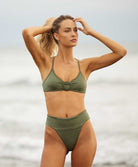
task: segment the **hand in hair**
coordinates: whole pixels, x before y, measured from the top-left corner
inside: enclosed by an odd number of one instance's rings
[[[50,31],[52,28],[53,23],[56,19],[56,17],[51,17],[47,19],[43,26],[45,26],[49,27]]]
[[[91,29],[91,28],[83,18],[79,17],[78,17],[73,20],[76,22],[80,22],[83,27],[84,28],[78,27],[78,30],[82,31],[84,34],[89,35],[89,33]]]

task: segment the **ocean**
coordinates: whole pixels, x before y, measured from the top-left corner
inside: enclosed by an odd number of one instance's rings
[[[116,63],[108,67],[92,72],[87,83],[87,89],[85,97],[85,106],[91,118],[91,121],[96,133],[97,141],[97,151],[95,157],[93,166],[99,167],[114,166],[114,167],[119,166],[125,167],[130,166],[138,167],[138,89],[138,43],[124,43],[124,46],[127,50],[127,55]],[[39,71],[25,46],[13,48],[0,48],[0,76],[1,80],[0,85],[0,167],[24,167],[22,166],[31,167],[38,167],[40,163],[44,140],[44,132],[47,113],[41,79]],[[110,51],[99,43],[90,45],[80,45],[75,48],[74,53],[75,57],[79,59],[90,57],[99,56]],[[70,166],[71,156],[70,152],[66,157],[65,167]]]

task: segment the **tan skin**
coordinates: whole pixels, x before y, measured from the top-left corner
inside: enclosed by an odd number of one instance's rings
[[[86,35],[89,35],[99,40],[109,48],[113,51],[112,52],[98,57],[84,58],[86,59],[79,60],[80,66],[81,71],[87,83],[87,81],[91,73],[96,70],[103,68],[112,64],[116,62],[126,55],[127,51],[124,47],[112,40],[102,35],[91,28],[86,22],[83,18],[78,17],[73,20],[67,19],[60,23],[59,33],[53,33],[58,42],[58,52],[54,64],[54,71],[58,77],[64,81],[70,81],[74,79],[78,74],[79,70],[77,60],[73,56],[73,49],[77,44],[78,38],[78,34],[77,29],[81,31]],[[80,113],[85,109],[84,98],[85,94],[77,92],[69,91],[58,91],[56,92],[44,92],[46,103],[47,110],[48,114],[57,117],[65,118],[68,117],[72,117]],[[76,145],[74,149],[71,154],[71,161],[72,167],[91,167],[96,152],[97,144],[95,133],[90,120],[85,122],[82,128]],[[49,18],[47,21],[45,26],[41,27],[30,27],[23,30],[23,35],[25,43],[35,62],[39,70],[41,75],[42,81],[44,81],[48,75],[51,69],[52,65],[52,58],[41,50],[34,39],[34,36],[46,31],[48,32],[52,27],[52,23],[57,18]],[[45,134],[44,145],[41,162],[41,167],[63,167],[64,165],[67,150],[63,142],[58,135],[55,130],[47,126],[46,126],[45,130]],[[76,22],[80,22],[83,28],[77,28]],[[71,41],[72,39],[76,39],[76,41]]]

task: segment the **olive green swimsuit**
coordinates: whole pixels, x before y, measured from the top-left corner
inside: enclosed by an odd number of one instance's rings
[[[47,114],[47,116],[46,125],[54,129],[58,134],[62,140],[65,145],[67,149],[67,153],[73,150],[76,144],[82,127],[87,120],[90,119],[90,118],[86,110],[83,110],[77,115],[73,117],[65,118],[61,118],[52,116]],[[85,93],[86,91],[87,84],[83,75],[81,72],[80,67],[79,61],[77,58],[79,68],[79,72],[76,78],[69,82],[70,81],[64,81],[57,76],[54,71],[54,62],[55,58],[54,56],[52,63],[52,67],[50,72],[47,77],[42,84],[44,92],[48,92],[53,91],[51,92],[63,90],[66,91],[72,91],[81,93]]]
[[[70,81],[64,81],[58,77],[55,73],[53,67],[54,69],[54,62],[55,58],[54,56],[52,64],[52,68],[46,79],[44,81],[42,85],[43,85],[43,89],[45,92],[54,91],[58,91],[62,90],[67,91],[73,91],[83,93],[85,93],[86,89],[86,82],[84,77],[82,73],[81,74],[80,65],[78,59],[75,59],[78,61],[79,71],[79,72],[76,78],[69,82]]]

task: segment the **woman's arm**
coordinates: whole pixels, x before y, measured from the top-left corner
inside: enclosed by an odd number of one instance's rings
[[[52,27],[52,23],[55,18],[52,18],[48,19],[46,23],[48,23],[44,26],[32,27],[25,28],[22,32],[23,37],[27,48],[31,54],[36,64],[39,68],[45,63],[48,61],[44,61],[44,59],[47,60],[50,58],[49,56],[45,54],[41,48],[39,46],[34,38],[36,35],[41,34],[45,32],[49,32],[50,31]]]
[[[28,50],[31,54],[35,62],[38,67],[42,66],[42,65],[44,61],[43,62],[45,55],[44,57],[44,52],[42,50],[39,46],[34,38],[34,36],[35,36],[44,32],[47,31],[47,27],[46,26],[44,27],[30,27],[23,30],[22,33],[26,46]]]
[[[77,18],[73,21],[77,21],[81,23],[83,27],[83,29],[81,28],[77,28],[81,31],[87,35],[92,35],[90,36],[94,37],[100,41],[104,44],[110,49],[112,50],[112,52],[107,54],[101,55],[103,56],[97,57],[87,58],[83,60],[85,65],[85,68],[87,73],[91,73],[93,71],[110,65],[116,62],[125,56],[127,52],[125,48],[116,42],[109,38],[99,33],[94,30],[81,18]]]

